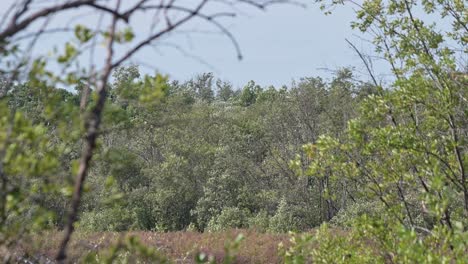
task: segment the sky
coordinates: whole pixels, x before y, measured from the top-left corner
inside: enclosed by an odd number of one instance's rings
[[[346,66],[354,66],[362,70],[362,63],[357,55],[346,42],[346,38],[351,40],[365,53],[372,53],[372,48],[362,40],[355,35],[356,31],[351,30],[350,23],[354,17],[353,10],[344,7],[336,9],[332,15],[324,15],[318,5],[310,4],[305,8],[296,6],[280,5],[271,6],[265,11],[249,9],[244,13],[234,18],[224,19],[223,23],[235,37],[239,44],[243,57],[242,61],[238,59],[234,47],[227,37],[220,34],[197,33],[174,35],[160,43],[156,49],[148,48],[142,51],[130,61],[140,65],[140,70],[144,73],[151,73],[156,70],[167,75],[172,79],[183,81],[205,72],[213,72],[216,77],[233,83],[235,87],[241,87],[251,80],[262,86],[270,86],[281,87],[301,78],[319,76],[331,77],[333,71]],[[63,40],[58,37],[42,39],[41,43],[44,47],[35,48],[41,52],[45,49],[51,49]],[[146,26],[148,21],[136,17],[133,22],[136,28]],[[2,0],[0,5],[4,10],[13,0]],[[83,22],[95,23],[95,18],[82,18]],[[59,24],[64,22],[66,18],[56,18],[54,22]],[[202,31],[212,31],[213,29],[203,25]],[[96,57],[102,56],[98,53]]]
[[[316,5],[311,5],[306,8],[279,5],[268,8],[265,12],[261,11],[249,12],[249,15],[240,16],[227,23],[231,31],[239,43],[243,57],[242,61],[238,60],[235,50],[227,38],[222,36],[195,35],[190,40],[182,38],[177,43],[183,46],[188,56],[172,48],[162,48],[160,54],[153,54],[146,52],[141,60],[147,62],[158,61],[157,66],[160,71],[167,73],[173,78],[183,80],[188,79],[199,73],[212,72],[218,77],[231,82],[238,87],[245,85],[248,81],[252,80],[263,86],[273,85],[277,87],[290,84],[293,79],[297,80],[302,77],[321,76],[331,76],[330,72],[344,66],[361,66],[360,60],[347,44],[345,38],[351,39],[356,42],[357,46],[371,53],[372,49],[353,36],[354,32],[350,27],[350,22],[355,14],[349,9],[338,10],[333,15],[325,16]],[[199,62],[198,58],[202,58],[203,62]]]
[[[183,43],[189,53],[203,59],[206,65],[175,50],[168,48],[158,56],[160,69],[178,79],[187,79],[198,73],[211,71],[222,79],[228,80],[237,86],[246,84],[250,79],[263,86],[273,85],[277,87],[290,83],[294,79],[319,75],[328,75],[328,71],[323,69],[335,70],[340,67],[359,64],[359,60],[345,42],[345,38],[353,38],[353,33],[349,25],[353,16],[353,12],[340,12],[333,16],[326,16],[315,6],[311,6],[306,9],[295,7],[275,6],[264,12],[251,12],[250,16],[239,17],[232,21],[230,29],[239,43],[243,57],[242,61],[238,59],[234,49],[228,39],[222,36],[210,37],[198,36],[189,43]]]

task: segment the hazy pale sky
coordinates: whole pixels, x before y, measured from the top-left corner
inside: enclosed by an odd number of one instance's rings
[[[326,16],[319,9],[317,5],[310,4],[307,8],[279,5],[270,7],[266,12],[259,11],[249,12],[249,16],[240,16],[227,23],[240,45],[243,56],[242,60],[238,60],[234,49],[228,39],[222,36],[195,35],[190,38],[178,38],[178,42],[189,54],[188,56],[172,48],[161,48],[161,52],[157,55],[147,51],[139,59],[146,62],[155,64],[162,71],[177,79],[188,79],[196,74],[209,71],[221,78],[232,82],[237,86],[241,86],[252,80],[263,86],[271,85],[278,86],[285,84],[290,84],[292,79],[320,75],[328,76],[329,72],[323,68],[335,70],[339,67],[353,65],[360,66],[360,60],[345,42],[345,38],[353,38],[354,33],[351,29],[349,24],[354,16],[352,10],[341,9],[332,15]],[[360,48],[366,49],[370,52],[369,46],[363,47],[359,46],[362,41],[354,38]],[[204,65],[190,54],[202,59],[209,65]]]
[[[360,68],[362,64],[357,56],[345,42],[345,38],[353,40],[358,47],[369,53],[373,50],[361,40],[353,36],[356,32],[350,29],[350,22],[354,16],[353,11],[349,8],[339,8],[331,15],[326,16],[319,10],[319,6],[312,3],[305,8],[294,6],[278,5],[269,7],[266,11],[250,9],[244,14],[233,19],[225,18],[223,22],[233,34],[239,43],[243,54],[243,59],[239,61],[234,48],[228,38],[219,34],[198,33],[173,35],[169,38],[156,49],[150,48],[145,49],[132,59],[133,63],[140,64],[141,71],[149,73],[154,72],[154,66],[159,72],[170,75],[171,79],[186,80],[198,74],[205,72],[213,72],[215,76],[232,83],[237,87],[241,87],[251,79],[263,86],[273,85],[277,87],[290,84],[293,79],[297,80],[301,77],[322,76],[330,76],[330,72],[325,69],[334,70],[344,66],[356,66]],[[60,47],[60,37],[42,39],[42,45],[50,49],[56,45]],[[0,10],[4,10],[15,0],[1,0]],[[135,18],[134,25],[147,25],[148,21],[139,20]],[[179,46],[183,51],[178,50],[173,44]],[[210,30],[205,25],[202,30]],[[54,22],[61,22],[60,18]]]
[[[322,68],[337,69],[335,68],[359,63],[358,59],[345,42],[345,38],[352,38],[353,33],[350,28],[349,23],[353,16],[353,12],[338,12],[332,16],[326,16],[321,13],[318,7],[312,5],[305,9],[296,7],[276,6],[269,8],[267,12],[249,12],[250,16],[239,17],[232,21],[230,28],[240,44],[243,56],[242,60],[238,60],[234,49],[227,38],[220,36],[196,36],[191,41],[181,38],[181,45],[185,46],[187,52],[201,58],[212,67],[204,65],[195,59],[190,58],[171,48],[167,48],[158,56],[149,55],[148,60],[156,59],[160,61],[158,67],[163,71],[178,79],[186,79],[197,73],[208,71],[213,71],[217,76],[230,81],[237,85],[243,85],[251,79],[262,85],[272,85],[279,86],[290,83],[292,79],[309,76],[321,75],[326,73]]]

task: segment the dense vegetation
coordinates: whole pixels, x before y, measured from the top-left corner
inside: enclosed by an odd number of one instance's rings
[[[191,228],[199,231],[249,227],[280,232],[291,230],[307,230],[329,220],[350,202],[345,196],[337,200],[326,198],[326,181],[316,178],[298,176],[289,164],[297,155],[306,160],[301,147],[325,133],[339,137],[346,128],[347,121],[354,116],[356,105],[373,90],[370,85],[353,81],[351,72],[343,69],[329,84],[318,78],[306,78],[289,88],[276,89],[272,87],[263,89],[251,81],[241,90],[233,90],[230,84],[215,80],[212,74],[204,74],[183,84],[163,80],[162,91],[166,94],[158,102],[146,107],[133,97],[133,91],[143,84],[145,77],[140,78],[137,68],[133,66],[116,71],[105,113],[108,119],[90,174],[82,209],[80,227],[87,230],[100,231],[146,230],[173,231]],[[25,85],[11,91],[10,104],[34,121],[43,119],[37,109],[44,108],[36,97],[28,95],[30,88]],[[61,226],[66,205],[54,196],[44,204],[58,216],[50,225]],[[58,91],[70,110],[78,112],[80,93]],[[59,162],[69,165],[78,149],[71,145]],[[48,135],[56,138],[54,131],[49,130]]]
[[[366,1],[360,6],[353,27],[372,37],[377,52],[389,62],[393,76],[387,84],[377,79],[366,56],[358,52],[369,72],[370,81],[360,81],[350,68],[340,69],[329,81],[318,77],[303,78],[287,87],[259,87],[253,80],[239,90],[207,73],[182,83],[161,75],[142,76],[136,65],[116,67],[112,79],[105,83],[107,93],[97,93],[87,96],[87,80],[71,73],[55,83],[67,83],[69,90],[59,89],[48,80],[54,77],[42,59],[34,61],[25,81],[10,82],[6,73],[2,78],[0,109],[0,174],[1,178],[0,217],[0,255],[7,261],[20,244],[48,230],[61,230],[67,226],[74,177],[84,166],[78,162],[82,145],[89,141],[94,122],[102,122],[96,146],[90,144],[93,156],[79,209],[79,220],[75,225],[78,232],[118,231],[147,231],[164,232],[185,230],[205,232],[215,232],[236,228],[271,233],[297,232],[288,244],[279,249],[280,260],[289,263],[466,263],[468,251],[468,81],[466,61],[458,57],[467,55],[468,13],[463,1],[424,1],[420,3],[394,0],[384,4],[380,1]],[[127,244],[118,243],[112,250],[130,252],[154,261],[167,261],[161,255],[131,238]],[[446,23],[442,29],[426,21],[430,15]],[[82,27],[74,32],[81,41],[89,41]],[[67,62],[74,55],[66,54],[57,59]],[[341,2],[333,2],[331,6],[323,5],[324,10],[332,9]],[[103,261],[98,255],[88,256],[88,260]],[[228,248],[226,262],[235,260]],[[96,106],[104,107],[96,119]],[[241,238],[231,243],[237,249]],[[198,262],[207,261],[199,255]]]

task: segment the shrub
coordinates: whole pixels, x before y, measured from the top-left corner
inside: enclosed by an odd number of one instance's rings
[[[270,217],[266,211],[263,210],[261,211],[255,215],[247,219],[248,225],[248,227],[253,229],[259,232],[264,232],[268,231],[270,223]]]
[[[353,222],[356,218],[365,214],[374,216],[383,212],[384,208],[380,202],[376,201],[372,202],[368,201],[356,201],[348,206],[344,209],[338,212],[339,213],[330,220],[331,224],[341,227],[351,227]]]
[[[114,207],[110,208],[106,208],[102,210],[97,210],[83,213],[80,222],[80,226],[83,230],[92,231],[123,231],[131,229],[136,221],[135,217],[127,210],[123,209],[120,207]]]
[[[225,207],[219,215],[213,217],[208,223],[207,230],[211,232],[214,231],[219,231],[231,228],[242,228],[247,227],[247,219],[250,213],[245,209],[240,209],[236,207]]]
[[[288,204],[284,198],[280,202],[276,211],[275,215],[270,219],[269,226],[269,231],[281,233],[291,231],[298,231],[305,230],[311,226],[313,222],[312,216],[309,211],[305,208],[299,206]]]
[[[328,225],[324,224],[320,228],[315,234],[305,233],[299,235],[291,234],[291,244],[289,248],[286,248],[280,243],[280,254],[285,264],[292,263],[384,263],[383,258],[374,254],[373,249],[362,240],[352,234],[338,234],[329,229]]]

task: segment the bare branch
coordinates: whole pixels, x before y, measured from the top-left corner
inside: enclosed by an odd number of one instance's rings
[[[377,82],[377,80],[374,75],[370,66],[369,63],[364,56],[357,48],[354,44],[347,39],[344,40],[353,48],[353,49],[358,55],[360,57],[373,81],[374,85],[379,86],[381,85]]]
[[[105,67],[97,91],[98,98],[96,103],[86,121],[86,130],[87,130],[79,167],[75,183],[71,207],[71,211],[69,212],[67,224],[66,224],[64,237],[60,245],[56,260],[59,262],[63,262],[66,258],[66,250],[72,234],[74,231],[74,224],[78,217],[79,208],[81,201],[84,183],[87,175],[93,153],[96,146],[96,142],[101,121],[102,114],[107,94],[107,83],[112,70],[112,60],[114,53],[115,34],[116,30],[118,17],[117,14],[122,0],[117,0],[115,11],[109,34],[109,38],[107,48],[107,56],[105,60]]]
[[[30,3],[31,5],[32,0],[24,0],[22,5],[23,5],[21,9],[17,12],[16,12],[11,21],[10,24],[16,24],[17,20],[25,13],[28,11],[29,7]]]
[[[11,37],[20,32],[26,28],[31,24],[37,20],[41,18],[46,17],[57,12],[75,8],[90,4],[97,0],[76,0],[78,1],[67,2],[63,4],[58,5],[43,9],[37,12],[32,14],[28,17],[18,23],[16,22],[10,25],[4,30],[0,34],[0,41],[3,41],[10,37]]]
[[[206,4],[209,0],[203,0],[195,9],[190,12],[190,14],[181,19],[175,23],[170,25],[166,28],[162,30],[142,41],[134,47],[130,49],[130,50],[114,63],[112,64],[112,68],[115,68],[122,64],[125,61],[131,57],[142,48],[149,44],[153,41],[170,32],[188,21],[194,17],[198,16],[200,11]]]
[[[86,5],[94,8],[98,10],[104,11],[111,14],[116,17],[120,19],[121,19],[127,23],[129,22],[129,15],[123,14],[122,14],[107,7],[100,5],[99,5],[95,3],[90,3]]]
[[[63,27],[65,28],[58,28],[44,29],[40,31],[41,34],[53,34],[60,33],[73,32],[74,30],[74,29],[67,27]],[[37,36],[39,32],[30,32],[30,33],[25,34],[14,38],[13,41],[16,42],[17,42]]]

